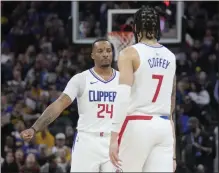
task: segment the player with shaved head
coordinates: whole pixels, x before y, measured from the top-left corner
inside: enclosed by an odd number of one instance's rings
[[[93,43],[91,57],[94,61],[95,66],[92,68],[76,75],[71,78],[62,94],[56,101],[49,105],[39,118],[30,129],[24,130],[21,135],[25,141],[30,141],[37,132],[42,130],[56,119],[64,109],[65,109],[77,98],[79,118],[77,129],[78,133],[75,139],[72,153],[71,166],[71,172],[112,172],[113,167],[110,161],[108,152],[109,148],[111,127],[113,114],[114,102],[117,94],[115,88],[118,84],[118,79],[119,75],[117,71],[112,68],[111,65],[113,58],[113,46],[107,39],[99,39]]]

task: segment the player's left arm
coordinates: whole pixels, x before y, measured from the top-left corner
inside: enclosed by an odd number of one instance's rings
[[[131,91],[131,87],[133,83],[134,77],[133,60],[137,54],[136,50],[132,47],[128,47],[120,52],[120,54],[118,58],[118,67],[120,74],[119,80],[119,84],[117,87],[117,94],[114,107],[114,112],[112,130],[112,138],[115,140],[117,140],[118,134],[120,130],[120,127],[123,121],[126,116],[127,112],[127,108],[129,103],[129,99]]]
[[[173,116],[175,109],[176,95],[176,76],[174,76],[173,85],[171,99],[171,114],[172,114],[171,118],[173,121]]]
[[[173,145],[174,149],[174,155],[173,157],[175,160],[176,156],[176,141],[175,132],[175,128],[173,118],[175,108],[176,98],[176,76],[174,76],[172,91],[171,100],[171,114],[170,118],[171,116],[170,122],[171,120],[172,130],[174,141],[174,147]]]

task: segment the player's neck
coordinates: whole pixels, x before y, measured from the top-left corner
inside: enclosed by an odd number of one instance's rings
[[[97,74],[102,75],[111,75],[112,73],[112,67],[108,67],[102,68],[94,66],[94,70]]]
[[[139,42],[144,43],[150,45],[154,45],[159,44],[156,39],[148,40],[150,39],[143,39]]]

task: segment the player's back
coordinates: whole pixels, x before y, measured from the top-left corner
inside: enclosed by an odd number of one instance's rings
[[[140,60],[140,66],[134,74],[134,82],[132,88],[130,102],[128,112],[129,115],[139,114],[158,115],[169,115],[171,107],[171,96],[172,92],[173,80],[175,74],[176,66],[176,62],[174,54],[169,50],[165,47],[161,45],[156,46],[150,46],[143,43],[139,43],[132,46],[137,50]]]

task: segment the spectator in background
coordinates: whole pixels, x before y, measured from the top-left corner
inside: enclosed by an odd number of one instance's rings
[[[71,127],[73,126],[66,126],[65,130],[66,138],[66,145],[70,148],[72,148],[75,134],[77,133],[73,131],[75,130]]]
[[[195,116],[195,117],[199,117],[201,113],[201,109],[199,108],[197,104],[194,104],[196,103],[192,101],[188,95],[184,95],[183,101],[184,103],[182,105],[183,108],[185,113],[186,114],[190,117]]]
[[[178,118],[179,129],[181,134],[185,134],[187,132],[188,128],[187,124],[189,119],[189,116],[186,114],[185,113],[183,107],[182,107],[179,105],[177,105],[176,110],[176,115]]]
[[[219,80],[218,78],[215,84],[214,91],[214,97],[217,103],[219,104]],[[219,74],[218,77],[219,79]]]
[[[193,83],[192,83],[191,87],[192,91],[188,93],[188,94],[192,101],[194,101],[197,105],[204,106],[208,105],[210,102],[210,97],[208,92],[206,91],[208,90],[203,89],[201,85],[202,84],[196,83],[197,84]]]
[[[24,154],[22,150],[23,149],[17,149],[15,153],[15,160],[19,167],[19,170],[24,164]]]
[[[36,160],[36,158],[34,154],[31,153],[27,155],[26,160],[24,166],[22,166],[19,172],[20,173],[28,173],[26,172],[30,173],[28,172],[35,173],[40,173],[40,168]]]
[[[218,135],[218,128],[217,126],[214,130],[215,137],[216,141],[216,156],[214,160],[214,172],[217,173],[218,172],[218,168],[219,164],[218,166],[219,159],[218,161],[219,154],[218,156],[219,151],[218,146],[219,148],[218,143],[219,138]]]
[[[47,161],[48,157],[51,153],[51,149],[46,146],[48,145],[42,144],[40,145],[39,146],[39,155],[38,162],[40,166],[43,166]]]
[[[13,137],[12,136],[8,136],[7,135],[5,144],[4,149],[4,153],[12,152],[13,153],[15,149],[15,142]]]
[[[13,109],[12,105],[9,100],[8,96],[4,95],[1,96],[1,101],[2,105],[1,106],[1,110],[2,116],[3,116],[6,117],[4,116],[10,117],[6,115],[10,115],[10,113],[11,113]],[[8,121],[5,123],[9,123],[9,118]],[[4,124],[3,122],[2,124]]]
[[[216,152],[212,150],[214,145],[213,145],[210,137],[205,131],[201,129],[198,119],[194,117],[191,117],[188,122],[188,134],[186,134],[183,138],[183,144],[185,149],[182,151],[183,159],[187,167],[192,171],[194,171],[205,172],[205,168],[209,169],[208,161],[212,156],[212,155],[216,154],[211,152]],[[211,172],[210,168],[208,171]]]
[[[23,140],[21,139],[20,132],[25,129],[25,125],[23,121],[20,120],[19,119],[15,125],[15,131],[12,132],[12,136],[16,139],[15,140],[16,147],[21,147],[23,144]]]
[[[65,157],[66,161],[70,161],[71,157],[71,149],[65,145],[65,141],[66,139],[65,134],[61,133],[58,133],[55,138],[55,145],[52,149],[52,153],[57,153],[57,157],[58,156],[62,157],[63,156],[58,154],[62,153],[60,154],[64,153],[62,151],[64,150],[65,152]],[[59,152],[60,150],[61,152]]]
[[[62,168],[63,172],[66,172],[67,168],[67,165],[71,163],[70,162],[66,160],[66,151],[63,147],[61,150],[60,148],[57,152],[57,156],[56,161],[58,165]]]
[[[2,75],[1,73],[2,79],[1,84],[3,84],[10,80],[11,80],[12,76],[12,71],[14,64],[14,53],[10,52],[10,46],[7,42],[3,42],[1,46],[1,53],[2,51],[1,60],[1,68],[3,69],[2,71]]]
[[[53,155],[50,155],[48,159],[48,162],[44,165],[41,167],[40,173],[64,173],[63,169],[56,163],[56,157],[53,153]]]
[[[22,82],[22,78],[21,71],[18,69],[14,69],[13,72],[13,79],[7,82],[8,91],[10,91],[16,93],[22,93],[24,92],[25,84],[23,80]]]
[[[12,133],[15,135],[16,135],[16,131],[18,132],[22,129],[23,129],[25,125],[24,123],[23,112],[22,107],[23,109],[23,102],[21,101],[17,101],[15,105],[13,107],[13,111],[12,109],[10,120],[13,125],[14,125],[15,129],[16,130]]]
[[[43,144],[47,145],[48,149],[49,148],[53,147],[55,143],[55,139],[53,135],[50,133],[48,129],[44,129],[43,131],[37,133],[35,139],[37,145]]]
[[[26,156],[30,154],[34,154],[35,156],[35,157],[39,158],[39,144],[38,146],[35,142],[35,136],[29,143],[25,143],[22,148],[22,149],[24,152],[25,156]]]
[[[14,157],[13,152],[9,152],[6,154],[6,158],[3,163],[1,167],[1,171],[5,173],[17,173],[19,172],[19,168],[16,162],[15,161]]]

